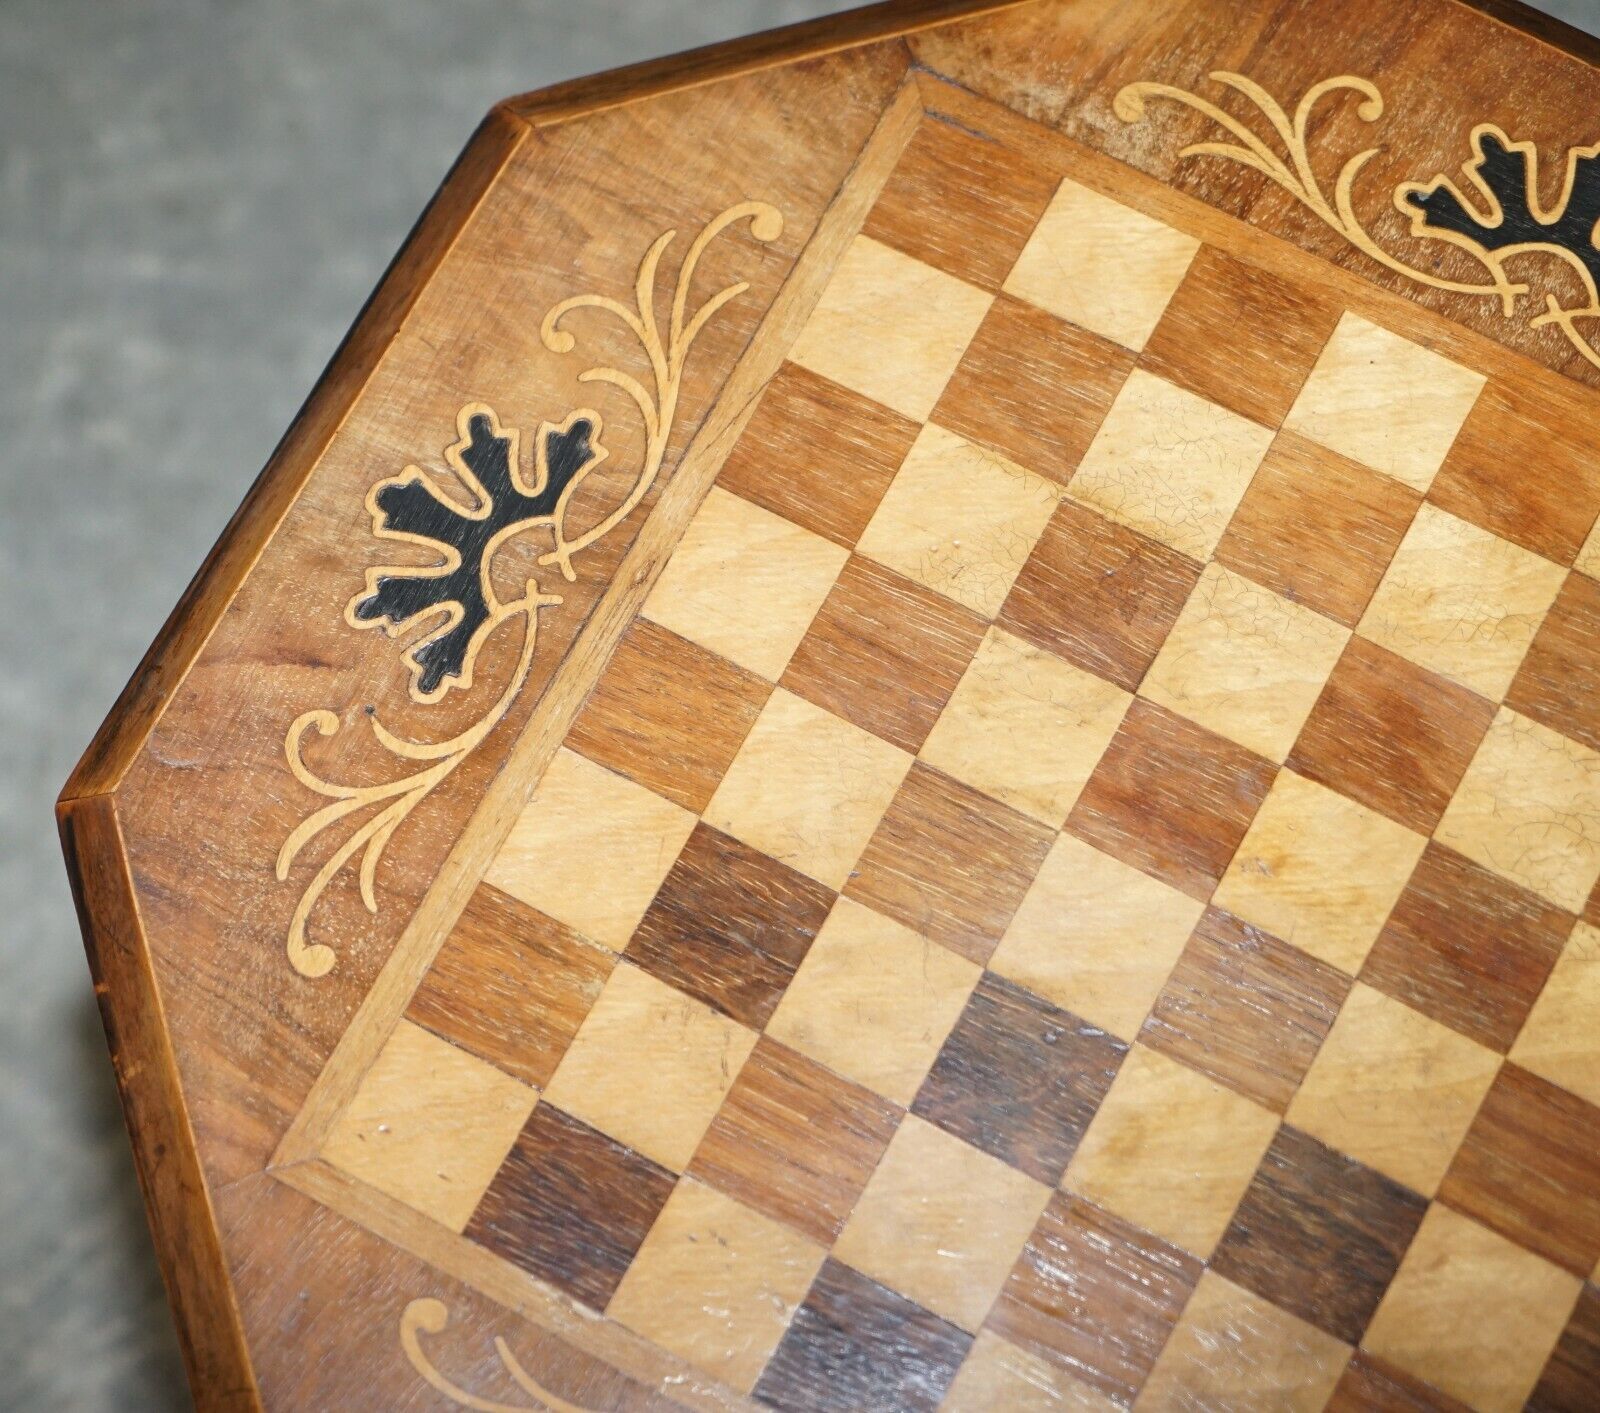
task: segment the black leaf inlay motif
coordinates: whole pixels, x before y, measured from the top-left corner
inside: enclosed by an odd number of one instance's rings
[[[1467,169],[1489,199],[1491,210],[1473,211],[1450,184],[1439,178],[1429,188],[1407,190],[1404,200],[1420,214],[1422,226],[1466,237],[1491,252],[1527,245],[1555,246],[1574,256],[1600,287],[1600,250],[1595,243],[1595,227],[1600,218],[1600,155],[1587,151],[1573,155],[1570,184],[1560,208],[1541,219],[1537,207],[1537,163],[1528,144],[1513,144],[1500,130],[1486,127],[1474,133],[1475,160]]]
[[[604,456],[596,416],[577,414],[561,427],[546,424],[541,430],[536,490],[525,490],[517,472],[517,433],[501,428],[491,408],[476,406],[461,411],[461,439],[446,455],[474,503],[466,505],[445,497],[432,480],[415,468],[375,487],[369,501],[378,534],[422,543],[441,552],[441,563],[418,567],[386,567],[369,577],[369,590],[352,603],[349,614],[358,623],[388,622],[395,632],[422,618],[444,614],[442,625],[407,654],[415,667],[417,692],[427,700],[470,678],[470,662],[477,638],[495,613],[487,562],[499,543],[532,524],[552,521],[563,494],[572,481]]]

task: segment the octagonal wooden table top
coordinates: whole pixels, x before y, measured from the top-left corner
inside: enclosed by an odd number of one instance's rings
[[[1600,300],[1600,50],[1500,0],[1035,0],[1034,4],[892,4],[503,102],[486,118],[62,794],[62,831],[146,1196],[198,1403],[206,1409],[1594,1409],[1600,1398],[1600,772]]]

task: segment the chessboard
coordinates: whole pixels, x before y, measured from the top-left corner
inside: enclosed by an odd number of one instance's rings
[[[295,831],[277,873],[300,879],[299,848],[329,861],[292,920],[289,956],[304,980],[367,965],[266,1169],[276,1191],[434,1273],[400,1302],[382,1377],[418,1407],[910,1409],[1579,1409],[1600,1395],[1600,483],[1587,433],[1595,393],[1473,327],[964,88],[926,77],[870,179],[855,170],[790,282],[791,324],[698,463],[670,448],[667,407],[614,359],[583,393],[595,406],[517,437],[486,404],[462,405],[453,442],[371,475],[344,560],[345,631],[404,659],[415,711],[505,670],[537,704],[428,748],[379,728],[413,774],[337,794],[318,744],[340,721],[312,711],[289,731],[291,773],[333,802],[318,813],[280,784]],[[478,807],[428,845],[445,864],[390,953],[322,945],[318,905],[363,917],[346,863],[374,912],[387,838],[490,733],[509,742]],[[576,554],[621,524],[641,553],[596,570],[594,638],[568,638],[547,670],[538,634],[585,591]],[[643,463],[679,464],[573,534],[581,498],[616,505],[627,398],[646,408]],[[1209,118],[1187,89],[1131,82],[1106,110],[1133,132],[1164,103]],[[783,193],[754,191],[705,229],[773,238]],[[537,523],[554,547],[516,562],[525,600],[493,578],[492,547]],[[691,253],[658,366],[670,373],[697,330]],[[344,854],[315,842],[360,806],[400,801]],[[648,350],[661,241],[639,268],[636,322]],[[546,319],[545,346],[563,352],[582,300]],[[522,612],[523,657],[493,646]],[[1479,255],[1500,295],[1514,275]],[[1201,142],[1186,163],[1234,160]]]

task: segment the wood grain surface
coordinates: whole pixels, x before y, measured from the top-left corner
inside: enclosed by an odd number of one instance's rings
[[[1473,202],[1471,133],[1489,123],[1537,154],[1545,203],[1600,96],[1595,46],[1503,3],[1034,0],[1033,4],[895,4],[506,101],[486,119],[63,792],[61,830],[162,1264],[201,1407],[1580,1407],[1599,1372],[1600,1080],[1592,1027],[1600,869],[1600,542],[1585,255],[1443,241],[1404,196],[1450,173]],[[399,643],[346,615],[371,572],[423,580],[439,538],[391,546],[376,488],[409,481],[460,521],[489,512],[457,440],[474,407],[524,451],[506,473],[530,499],[551,432],[588,417],[599,445],[541,542],[489,557],[491,601],[537,586],[526,649],[494,624],[461,688],[418,694]],[[361,857],[280,849],[309,820],[333,828],[408,762],[452,761]],[[1308,164],[1236,161],[1215,144],[1243,125]],[[739,210],[678,298],[672,283],[694,235]],[[292,965],[303,897],[324,971]],[[1371,147],[1342,198],[1323,198],[1343,162]],[[576,556],[566,527],[603,525]]]

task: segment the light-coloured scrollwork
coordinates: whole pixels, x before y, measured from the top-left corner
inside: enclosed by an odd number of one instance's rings
[[[564,512],[576,482],[566,490],[556,515],[554,548],[539,561],[558,565],[565,578],[572,580],[571,556],[605,535],[632,511],[649,489],[661,464],[675,418],[685,360],[698,334],[723,306],[749,288],[746,281],[731,283],[706,300],[691,316],[688,311],[690,284],[707,245],[731,224],[748,218],[753,237],[767,243],[782,234],[782,215],[769,204],[751,201],[727,209],[706,226],[692,243],[677,277],[665,340],[655,314],[653,290],[659,262],[676,234],[670,230],[658,238],[641,262],[635,286],[635,310],[609,298],[588,294],[573,297],[552,307],[541,325],[541,339],[552,352],[565,353],[574,349],[575,337],[560,326],[563,319],[576,309],[591,308],[613,314],[633,332],[648,356],[654,385],[654,395],[631,375],[611,367],[592,367],[579,375],[579,382],[604,382],[620,388],[635,403],[647,431],[646,472],[638,478],[628,496],[605,517],[572,540],[566,536]]]
[[[519,597],[504,603],[493,593],[492,556],[525,528],[549,528],[553,546],[537,563],[555,566],[567,581],[575,577],[572,558],[620,524],[647,494],[659,474],[676,419],[686,360],[697,337],[723,306],[749,288],[745,280],[726,285],[691,310],[692,283],[707,244],[732,225],[746,220],[755,239],[766,242],[781,235],[783,217],[769,203],[746,201],[721,212],[695,237],[677,273],[665,330],[656,312],[656,283],[662,258],[676,237],[670,229],[653,242],[638,268],[633,309],[609,297],[583,293],[552,307],[541,327],[542,340],[554,353],[570,353],[578,341],[561,324],[575,310],[592,309],[617,317],[637,338],[650,365],[650,385],[614,366],[590,366],[578,381],[611,385],[629,397],[643,421],[646,450],[627,495],[594,524],[570,536],[565,521],[576,488],[606,454],[597,444],[563,486],[552,510],[521,520],[493,540],[474,579],[484,620],[458,663],[460,686],[470,687],[473,661],[488,638],[509,623],[520,624],[523,639],[512,674],[492,705],[467,728],[443,741],[420,740],[391,731],[371,711],[365,715],[378,745],[394,759],[417,767],[394,779],[370,784],[347,784],[322,775],[305,760],[309,733],[331,738],[342,728],[339,714],[325,708],[302,713],[287,729],[284,755],[296,781],[331,802],[312,813],[287,837],[276,861],[276,876],[285,882],[304,849],[327,831],[368,810],[372,811],[318,868],[301,895],[289,925],[285,951],[293,968],[308,979],[328,974],[337,959],[331,946],[308,939],[308,920],[331,883],[359,854],[358,886],[363,905],[377,912],[376,870],[393,835],[413,811],[476,750],[504,717],[525,684],[535,655],[540,611],[563,602],[529,579]],[[446,457],[473,503],[451,502],[415,468],[379,484],[430,497],[455,516],[481,516],[483,487],[466,472],[462,458],[470,441],[469,422],[478,417],[485,433],[511,446],[508,478],[518,495],[530,494],[516,474],[516,433],[504,433],[491,409],[470,403],[458,419],[461,436]],[[432,544],[443,560],[430,568],[387,566],[367,574],[367,590],[355,598],[346,619],[357,628],[377,626],[381,616],[356,613],[388,576],[436,583],[461,564],[447,545]],[[436,604],[395,622],[389,631],[406,631],[431,620],[434,639],[460,619],[460,604]],[[387,539],[417,539],[395,531],[373,494],[368,496],[376,534]],[[421,703],[439,699],[448,682],[420,692],[415,650],[406,656],[413,675],[412,696]],[[586,415],[598,430],[598,414],[574,414],[560,427],[541,427],[540,457],[550,435],[567,432]],[[542,460],[535,490],[546,487],[548,470]]]
[[[1507,274],[1507,260],[1531,254],[1558,257],[1576,276],[1586,293],[1583,303],[1571,306],[1547,291],[1544,312],[1529,319],[1529,328],[1554,325],[1586,360],[1600,368],[1600,350],[1580,331],[1579,322],[1600,319],[1600,251],[1595,244],[1595,216],[1600,213],[1600,145],[1569,149],[1562,192],[1551,207],[1542,206],[1538,193],[1538,155],[1532,143],[1514,141],[1495,124],[1479,124],[1470,135],[1472,155],[1462,168],[1473,198],[1442,173],[1425,182],[1403,182],[1393,190],[1392,201],[1417,239],[1442,241],[1472,256],[1486,271],[1487,283],[1452,280],[1404,261],[1379,245],[1354,212],[1353,189],[1357,176],[1380,149],[1368,148],[1346,159],[1335,179],[1330,200],[1309,159],[1308,127],[1320,101],[1343,90],[1360,95],[1356,113],[1365,122],[1374,122],[1384,114],[1383,98],[1371,81],[1347,74],[1326,79],[1307,90],[1291,116],[1262,86],[1236,72],[1214,71],[1209,78],[1243,96],[1260,113],[1281,144],[1282,152],[1236,117],[1194,92],[1154,81],[1130,84],[1117,93],[1113,110],[1126,122],[1142,120],[1151,97],[1174,101],[1202,115],[1237,140],[1197,142],[1184,148],[1179,156],[1217,156],[1261,172],[1358,249],[1388,269],[1420,284],[1456,293],[1497,298],[1502,316],[1511,319],[1529,286]]]
[[[1248,77],[1232,71],[1213,71],[1209,78],[1241,95],[1259,111],[1284,149],[1281,154],[1264,138],[1216,104],[1188,90],[1157,82],[1135,82],[1118,91],[1113,106],[1118,117],[1129,123],[1143,120],[1149,98],[1169,99],[1199,113],[1231,135],[1237,142],[1202,141],[1183,148],[1180,157],[1211,156],[1233,161],[1262,173],[1354,246],[1393,272],[1432,287],[1461,294],[1498,297],[1507,316],[1527,286],[1511,282],[1489,252],[1464,245],[1486,267],[1487,283],[1452,280],[1400,260],[1377,243],[1354,211],[1353,190],[1358,175],[1382,149],[1373,146],[1346,159],[1334,180],[1330,199],[1310,159],[1308,129],[1317,107],[1326,97],[1349,91],[1362,98],[1355,111],[1362,122],[1375,123],[1384,113],[1384,100],[1374,83],[1353,75],[1338,75],[1314,84],[1299,100],[1292,118],[1273,96]]]
[[[423,1379],[440,1394],[461,1406],[482,1413],[536,1413],[539,1409],[552,1413],[592,1413],[579,1405],[561,1398],[540,1385],[524,1368],[501,1337],[495,1337],[494,1346],[501,1363],[512,1380],[536,1402],[530,1403],[509,1403],[480,1397],[456,1385],[441,1372],[422,1348],[419,1333],[438,1335],[447,1328],[449,1319],[447,1308],[441,1301],[430,1297],[411,1300],[402,1314],[399,1335],[401,1346],[409,1361]]]

